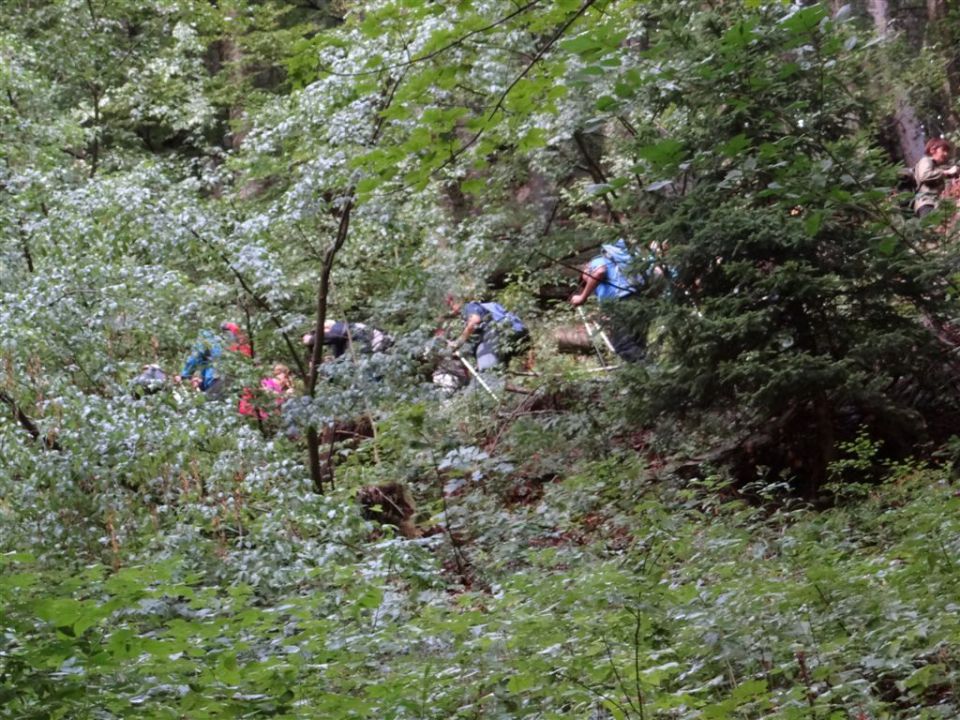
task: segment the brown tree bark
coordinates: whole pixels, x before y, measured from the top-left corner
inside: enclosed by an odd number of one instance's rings
[[[337,254],[345,242],[348,235],[350,219],[353,206],[353,187],[348,190],[349,199],[341,214],[336,238],[324,257],[317,297],[316,321],[314,331],[314,339],[307,379],[307,394],[311,399],[315,398],[319,364],[323,354],[324,324],[326,319],[330,282],[330,277]],[[320,452],[321,439],[318,433],[316,425],[311,424],[307,429],[308,465],[314,489],[318,494],[323,494],[325,485],[333,482],[333,471],[332,462],[322,462]]]
[[[346,191],[347,202],[341,211],[336,238],[325,254],[318,288],[316,318],[314,333],[314,340],[307,377],[306,394],[311,399],[315,398],[319,364],[323,351],[324,330],[330,287],[330,277],[337,254],[347,240],[351,215],[354,205],[355,186],[351,185]],[[332,460],[329,455],[325,468],[320,457],[320,446],[321,440],[316,425],[311,424],[307,429],[308,465],[314,490],[321,495],[328,480],[332,487],[333,480],[333,469]],[[381,111],[389,107],[397,90],[402,82],[405,75],[401,74],[384,92]],[[372,146],[376,144],[384,125],[385,118],[378,113],[368,145]]]
[[[946,117],[946,130],[953,131],[960,127],[960,117],[955,108],[955,101],[960,95],[960,62],[956,49],[958,38],[953,24],[947,22],[948,16],[948,8],[945,0],[927,0],[927,20],[929,31],[929,37],[937,43],[945,54],[945,59],[944,67],[946,78],[943,89],[945,96],[943,105]]]
[[[9,407],[13,415],[22,428],[36,441],[42,441],[43,445],[48,449],[60,451],[61,447],[56,440],[49,437],[43,437],[39,428],[36,424],[20,407],[14,398],[4,391],[0,391],[0,401]]]
[[[904,90],[899,90],[895,98],[895,108],[892,120],[894,124],[900,148],[901,156],[904,161],[909,167],[913,167],[924,155],[925,132],[914,108],[910,102]],[[892,37],[891,24],[890,3],[886,0],[868,0],[867,9],[874,23],[878,35],[888,39]]]

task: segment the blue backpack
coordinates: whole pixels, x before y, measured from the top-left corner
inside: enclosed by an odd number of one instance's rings
[[[607,271],[605,282],[616,290],[616,294],[620,296],[631,294],[645,284],[646,279],[642,273],[628,274],[629,266],[635,263],[635,259],[626,246],[625,241],[621,238],[614,243],[602,245],[602,255],[607,261]]]
[[[505,320],[509,320],[512,328],[518,334],[526,333],[527,329],[521,320],[513,313],[508,311],[501,305],[495,302],[479,303],[491,316],[494,323],[498,325]]]

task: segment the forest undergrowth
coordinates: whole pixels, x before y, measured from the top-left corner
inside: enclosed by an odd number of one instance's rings
[[[70,515],[79,503],[62,488],[31,486],[32,498],[7,496],[2,507],[0,601],[4,641],[1,718],[136,718],[305,717],[368,718],[948,718],[958,711],[957,562],[960,500],[946,470],[910,463],[889,467],[886,484],[837,486],[832,507],[816,509],[788,495],[745,497],[709,467],[687,480],[651,470],[650,448],[635,448],[635,435],[571,442],[599,411],[593,390],[563,410],[533,410],[525,399],[498,413],[483,394],[400,407],[374,439],[343,450],[333,493],[316,496],[301,465],[290,463],[288,440],[263,441],[247,427],[220,438],[218,461],[233,457],[230,473],[196,467],[164,486],[114,496],[115,507]],[[359,485],[388,478],[408,480],[420,505],[416,519],[426,535],[410,541],[362,519],[353,497]],[[847,446],[841,464],[873,463],[876,447],[865,441]],[[210,402],[196,411],[213,416],[223,405]]]
[[[925,138],[960,140],[960,16],[947,2],[762,2],[751,0],[465,0],[448,4],[420,0],[5,0],[0,19],[0,719],[259,718],[701,720],[949,720],[960,716],[960,526],[955,470],[960,399],[960,260],[954,187],[935,213],[916,218],[910,169],[925,153]],[[464,337],[466,318],[447,313],[458,301],[495,301],[522,320],[534,347],[522,374],[446,397],[430,381]],[[618,242],[630,257],[628,295],[590,300],[582,268]],[[394,344],[324,362],[326,320],[365,324]],[[417,508],[396,528],[358,501],[389,484],[407,487]],[[611,373],[586,319],[633,337],[632,366]],[[258,395],[264,413],[237,403]],[[211,385],[191,391],[194,369]]]

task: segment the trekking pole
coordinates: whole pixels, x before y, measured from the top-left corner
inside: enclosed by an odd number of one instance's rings
[[[601,367],[606,367],[606,360],[603,355],[595,340],[592,329],[588,321],[584,312],[580,306],[577,306],[577,309],[587,334],[590,343],[595,352]]]
[[[476,379],[481,386],[491,397],[499,403],[500,399],[491,389],[486,382],[482,379],[477,371],[462,355],[458,350],[454,354],[468,371],[471,376]]]
[[[582,306],[577,306],[577,310],[583,323],[589,338],[596,349],[597,349],[594,341],[594,333],[583,309]],[[603,329],[598,326],[596,329],[606,347],[611,353],[616,354],[616,351],[611,341]],[[601,363],[605,365],[605,362],[601,356]]]

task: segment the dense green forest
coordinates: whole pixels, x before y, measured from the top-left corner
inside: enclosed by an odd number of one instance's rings
[[[960,266],[951,187],[934,213],[915,217],[913,174],[929,137],[960,141],[960,10],[947,1],[789,2],[739,0],[4,0],[0,31],[0,718],[477,718],[906,720],[960,717],[960,497],[953,479],[960,456]],[[488,371],[458,362],[459,301],[499,302],[524,321],[530,342],[508,366]],[[583,264],[620,239],[631,254],[631,302],[571,304]],[[351,335],[338,358],[329,321],[386,333],[393,345],[366,349]],[[217,392],[193,388],[187,361],[216,347]],[[645,356],[624,361],[602,343],[613,326],[640,340]],[[277,363],[290,368],[290,385],[265,385]],[[146,366],[158,366],[155,385],[139,383]],[[436,382],[452,366],[462,387]]]

